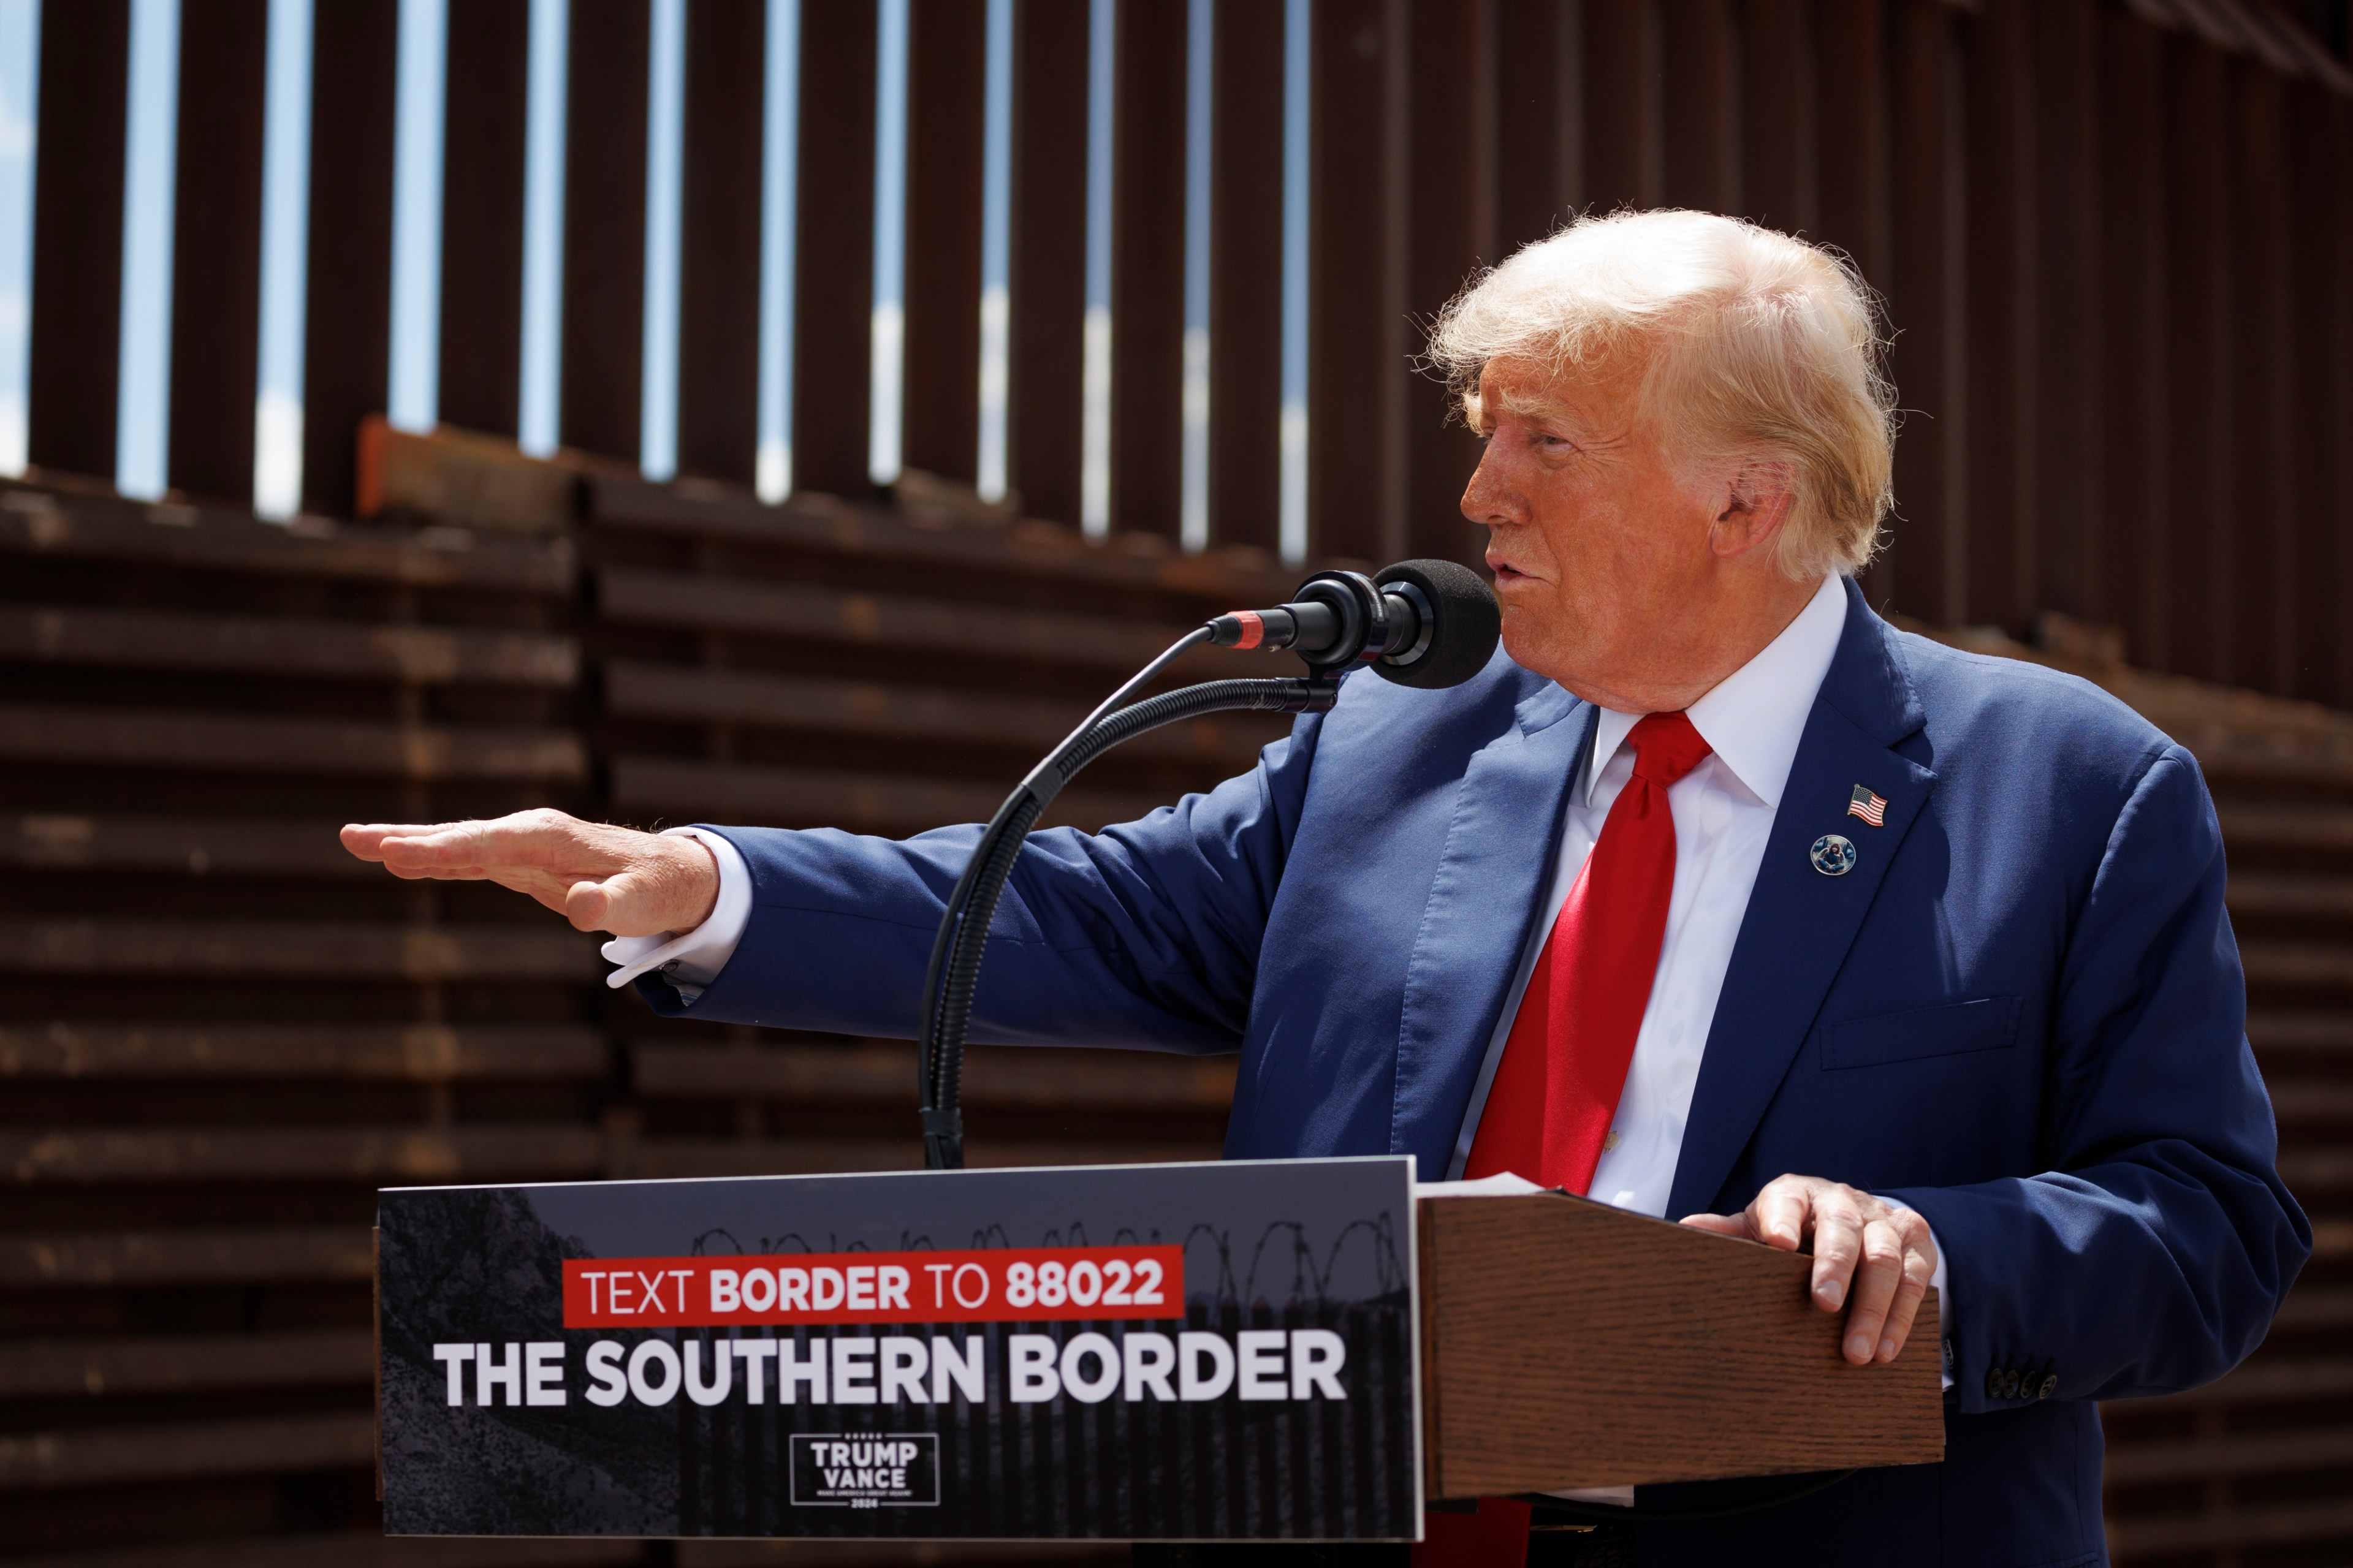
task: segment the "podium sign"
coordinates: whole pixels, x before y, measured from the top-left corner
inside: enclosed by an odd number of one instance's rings
[[[385,1190],[377,1228],[381,1468],[386,1531],[396,1534],[1159,1539],[1410,1539],[1419,1533],[1421,1479],[1410,1162],[1380,1158]]]

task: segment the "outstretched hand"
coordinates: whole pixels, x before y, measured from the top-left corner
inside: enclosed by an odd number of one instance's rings
[[[340,833],[343,847],[362,859],[383,863],[395,876],[408,879],[490,880],[522,892],[565,916],[575,928],[627,937],[690,931],[710,918],[719,889],[718,867],[711,850],[691,837],[667,837],[578,819],[544,807],[491,820],[426,825],[346,825]]]
[[[1852,1187],[1817,1177],[1786,1174],[1767,1184],[1745,1211],[1734,1215],[1697,1215],[1685,1217],[1683,1225],[1794,1252],[1810,1241],[1814,1260],[1810,1294],[1816,1307],[1829,1313],[1849,1309],[1841,1352],[1854,1365],[1894,1362],[1905,1345],[1936,1266],[1936,1246],[1927,1222],[1918,1214]]]

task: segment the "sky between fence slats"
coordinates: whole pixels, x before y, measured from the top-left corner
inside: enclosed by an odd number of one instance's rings
[[[129,495],[160,497],[167,486],[180,0],[132,0],[116,482]],[[314,0],[270,0],[265,115],[259,361],[254,418],[254,506],[263,516],[290,518],[302,491],[303,372]],[[438,420],[448,0],[399,0],[386,413],[396,426],[426,431]],[[527,68],[517,426],[522,449],[547,456],[559,447],[570,0],[531,0]],[[652,479],[676,470],[687,0],[654,0],[649,8],[646,256],[639,467]],[[800,0],[768,0],[763,140],[756,484],[761,499],[778,501],[790,492]],[[1113,261],[1117,3],[1092,0],[1090,26],[1079,524],[1099,537],[1113,526]],[[0,474],[25,467],[40,0],[0,0]],[[880,0],[869,470],[879,484],[897,478],[902,453],[910,24],[908,0]],[[1187,549],[1209,543],[1209,388],[1215,0],[1187,0],[1180,525]],[[1008,492],[1014,5],[987,0],[976,471],[985,499]],[[1280,533],[1286,558],[1304,556],[1309,0],[1285,0]]]
[[[0,476],[21,476],[27,460],[27,405],[31,310],[32,235],[37,140],[40,0],[0,0]]]
[[[162,497],[167,486],[180,11],[178,0],[133,0],[131,21],[117,401],[116,486],[126,496],[148,500]]]

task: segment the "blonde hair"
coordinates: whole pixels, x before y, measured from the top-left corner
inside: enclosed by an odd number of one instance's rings
[[[1751,460],[1788,467],[1794,500],[1777,548],[1779,565],[1797,579],[1859,572],[1873,556],[1890,502],[1894,390],[1880,368],[1885,341],[1873,295],[1842,255],[1743,221],[1700,212],[1662,210],[1585,217],[1480,275],[1443,310],[1432,326],[1424,367],[1442,375],[1476,426],[1483,370],[1494,361],[1530,365],[1554,379],[1599,367],[1630,350],[1648,354],[1641,392],[1643,407],[1669,422],[1672,449],[1691,461]]]

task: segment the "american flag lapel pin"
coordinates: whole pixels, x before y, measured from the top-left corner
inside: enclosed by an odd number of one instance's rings
[[[1883,827],[1887,801],[1864,785],[1858,784],[1852,786],[1847,815],[1860,818],[1873,827]]]

